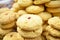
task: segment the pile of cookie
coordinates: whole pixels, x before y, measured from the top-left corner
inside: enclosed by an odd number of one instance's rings
[[[13,4],[11,9],[4,7],[6,8],[0,8],[0,40],[60,40],[60,0],[14,0],[14,4]]]

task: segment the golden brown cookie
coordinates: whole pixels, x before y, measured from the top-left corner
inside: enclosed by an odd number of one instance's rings
[[[44,21],[46,21],[52,17],[51,13],[47,12],[42,12],[38,14]],[[48,18],[47,16],[48,14]]]
[[[52,8],[56,7],[60,7],[60,1],[58,1],[54,0],[56,1],[51,1],[45,4],[46,7],[52,7]]]
[[[18,27],[19,27],[24,30],[29,30],[29,31],[38,29],[39,28],[42,26],[43,22],[41,18],[42,17],[37,16],[39,15],[27,14],[25,14],[23,15],[18,18],[16,23]]]
[[[33,5],[28,7],[27,6],[26,10],[28,13],[37,14],[43,11],[44,11],[44,6],[39,6]]]
[[[47,11],[51,13],[60,13],[60,8],[46,8],[46,12]]]
[[[31,0],[18,0],[19,5],[23,7],[27,7],[31,5],[32,5],[33,1]]]
[[[48,20],[48,24],[52,26],[54,28],[60,30],[60,17],[53,17]]]
[[[60,37],[60,31],[59,31],[55,29],[50,26],[47,26],[46,29],[49,33],[51,35],[56,37]]]
[[[10,10],[9,8],[0,8],[0,14],[7,11],[11,11]]]
[[[22,30],[18,27],[17,26],[17,30],[19,34],[25,38],[35,38],[41,35],[43,30],[41,26],[39,29],[32,31],[26,31]]]
[[[5,30],[1,28],[0,29],[0,35],[1,37],[7,34],[8,33],[13,31],[13,29],[9,29]]]
[[[7,24],[12,22],[16,20],[16,13],[12,11],[7,11],[3,13],[0,15],[0,23],[3,24]]]
[[[34,4],[43,4],[51,1],[52,0],[34,0]]]
[[[21,15],[26,14],[28,13],[24,10],[19,10],[17,14],[17,18],[19,18]]]
[[[22,35],[20,35],[16,32],[10,32],[12,33],[8,33],[8,34],[4,36],[3,40],[25,40],[20,36]]]
[[[45,32],[44,35],[45,35],[47,40],[60,40],[60,38],[57,38],[52,36],[47,32]]]
[[[25,38],[25,40],[43,40],[42,36],[39,36],[35,38],[30,39],[32,38],[28,39],[30,38]]]
[[[1,24],[1,28],[4,29],[9,29],[14,27],[16,23],[15,21],[8,24],[3,25],[5,24]]]

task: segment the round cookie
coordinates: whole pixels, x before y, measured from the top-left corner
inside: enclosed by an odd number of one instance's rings
[[[14,27],[16,23],[15,21],[5,25],[3,24],[1,24],[1,28],[4,29],[9,29]]]
[[[18,18],[16,23],[18,27],[19,27],[24,30],[29,30],[29,31],[38,29],[39,28],[42,26],[43,22],[41,18],[42,17],[37,16],[39,15],[27,14],[25,14],[23,15]]]
[[[18,0],[19,5],[23,7],[27,7],[31,5],[32,5],[33,1],[31,0]]]
[[[44,12],[37,14],[45,21],[46,21],[52,17],[52,15],[48,12]],[[47,16],[48,14],[48,18]]]
[[[13,29],[9,29],[5,30],[1,28],[0,29],[0,35],[1,37],[12,31],[13,31]]]
[[[60,30],[60,17],[53,17],[48,20],[48,24],[52,26],[54,28]]]
[[[49,2],[51,0],[34,0],[34,4],[43,4]]]
[[[59,31],[55,29],[50,26],[47,26],[46,29],[49,33],[51,35],[55,37],[60,37],[60,31]]]
[[[16,32],[13,32],[9,33],[6,35],[5,36],[3,39],[4,40],[25,40]]]
[[[17,14],[17,18],[19,18],[21,15],[26,14],[28,13],[24,10],[19,10]]]
[[[0,24],[6,24],[11,23],[11,22],[16,20],[16,13],[12,11],[7,11],[3,13],[0,15]]]
[[[53,17],[54,16],[60,17],[60,13],[52,13]]]
[[[27,7],[26,10],[28,13],[38,14],[39,13],[43,11],[44,11],[44,6],[39,6],[34,5]]]
[[[8,8],[0,8],[0,13],[7,12],[5,11],[10,11],[10,9]]]
[[[46,12],[47,11],[51,13],[60,13],[60,8],[46,8]]]
[[[51,1],[45,4],[46,7],[52,7],[52,8],[56,7],[60,7],[60,1]]]
[[[25,38],[35,38],[41,35],[43,30],[41,26],[39,29],[32,31],[26,31],[22,30],[18,27],[17,26],[17,30],[19,34]]]
[[[42,40],[42,36],[38,36],[38,37],[32,39],[26,38],[24,39],[27,40]]]
[[[11,9],[9,9],[15,12],[19,11],[17,10],[25,9],[18,4],[20,3],[14,3]]]
[[[50,35],[48,34],[50,33],[46,32],[43,34],[45,35],[47,40],[60,40],[60,38],[57,38]]]

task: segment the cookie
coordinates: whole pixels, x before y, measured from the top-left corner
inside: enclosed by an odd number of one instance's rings
[[[20,4],[16,2],[16,4],[15,2],[10,10],[14,11],[15,12],[20,11],[18,10],[25,9],[19,5]]]
[[[59,13],[60,12],[60,8],[46,8],[46,12],[47,11],[51,13]]]
[[[52,17],[51,13],[47,12],[42,12],[38,14],[44,21],[46,21]],[[48,18],[47,16],[48,14]]]
[[[54,16],[60,17],[60,13],[52,13],[53,17]]]
[[[52,36],[47,32],[45,32],[44,35],[45,35],[47,40],[60,40],[60,38],[57,38]]]
[[[0,8],[0,15],[1,13],[11,10],[9,8]]]
[[[27,7],[31,5],[32,5],[33,1],[31,0],[18,0],[19,5],[23,7]]]
[[[5,24],[1,24],[1,28],[4,29],[9,29],[14,27],[16,22],[14,22],[16,21],[12,22],[8,24],[4,25]]]
[[[7,11],[3,13],[0,15],[0,24],[7,24],[12,22],[16,20],[16,13],[12,11]]]
[[[27,6],[26,11],[29,13],[37,14],[43,11],[44,11],[44,6],[37,6],[33,5],[28,7]]]
[[[8,33],[8,34],[4,36],[3,40],[25,40],[16,32],[10,32],[12,33]]]
[[[34,4],[37,4],[35,5],[39,4],[43,4],[51,1],[52,0],[34,0]]]
[[[52,26],[54,28],[60,30],[60,17],[53,17],[48,20],[48,24]]]
[[[42,36],[38,36],[38,37],[32,39],[26,38],[24,39],[27,40],[42,40]]]
[[[55,29],[50,26],[47,26],[46,29],[49,33],[51,35],[55,37],[60,37],[60,31],[59,31]]]
[[[21,15],[26,14],[28,13],[24,10],[19,10],[17,14],[17,18],[19,18]]]
[[[12,31],[13,31],[13,29],[9,29],[5,30],[1,28],[0,29],[0,35],[1,37]]]
[[[58,1],[54,0],[56,1],[51,1],[45,4],[46,7],[52,7],[52,8],[56,7],[60,7],[60,1]]]
[[[38,29],[39,28],[42,26],[43,22],[41,18],[42,17],[37,16],[39,15],[27,14],[25,14],[23,15],[18,18],[16,23],[18,27],[19,27],[24,30],[29,30],[29,31]]]
[[[17,30],[19,34],[25,38],[35,38],[41,35],[43,30],[41,26],[39,29],[32,31],[26,31],[22,30],[18,27],[17,26]]]

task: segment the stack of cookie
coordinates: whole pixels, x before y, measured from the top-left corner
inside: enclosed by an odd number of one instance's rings
[[[14,26],[15,26],[15,21],[16,17],[15,19],[16,15],[14,12],[10,11],[7,11],[0,14],[0,35],[2,35],[2,36],[12,31]]]
[[[47,6],[46,10],[51,13],[54,15],[52,16],[60,16],[60,0],[53,0],[45,4],[46,8]]]
[[[32,40],[37,39],[35,40],[39,39],[37,40],[42,40],[41,35],[43,30],[42,27],[43,22],[41,18],[42,17],[37,16],[39,15],[27,14],[26,14],[22,15],[22,16],[18,18],[17,23],[17,30],[20,35],[26,39],[24,40],[30,40],[28,39]]]
[[[46,34],[47,33],[47,31],[49,36],[46,35],[47,39],[49,38],[51,40],[51,39],[55,40],[59,39],[60,40],[60,18],[58,17],[52,17],[54,18],[50,18],[48,21],[49,26],[46,27],[46,32],[47,30]]]

